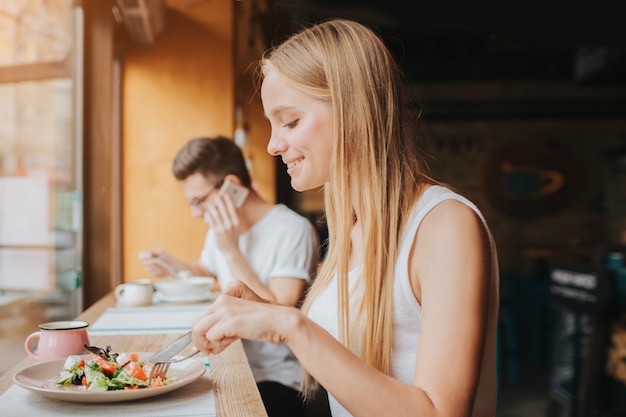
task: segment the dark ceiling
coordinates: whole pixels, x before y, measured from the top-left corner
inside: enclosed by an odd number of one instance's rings
[[[513,2],[486,0],[432,0],[428,2],[404,0],[273,0],[265,24],[271,38],[280,38],[306,24],[333,17],[351,18],[372,26],[379,32],[397,57],[407,76],[417,82],[442,81],[515,80],[571,80],[581,83],[626,83],[626,30],[621,13],[613,5],[618,1],[595,0],[592,8],[586,6],[593,2],[578,6],[575,1],[530,0]]]

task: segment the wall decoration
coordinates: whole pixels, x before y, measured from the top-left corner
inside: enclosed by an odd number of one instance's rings
[[[553,146],[538,142],[517,142],[504,146],[493,154],[487,161],[484,172],[485,189],[490,202],[499,210],[509,215],[525,218],[552,214],[562,209],[572,202],[578,193],[580,185],[580,170],[576,163],[565,151]]]

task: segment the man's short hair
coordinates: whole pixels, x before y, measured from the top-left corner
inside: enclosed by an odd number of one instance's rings
[[[173,173],[176,179],[181,181],[196,173],[200,173],[204,178],[223,178],[229,174],[237,176],[244,187],[251,188],[251,180],[242,151],[234,142],[232,139],[222,136],[215,136],[213,137],[199,137],[189,140],[177,153],[173,161],[172,167]]]

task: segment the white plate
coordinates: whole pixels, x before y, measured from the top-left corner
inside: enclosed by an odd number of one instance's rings
[[[166,295],[162,293],[157,291],[153,296],[154,302],[177,303],[198,303],[207,301],[211,301],[215,299],[217,295],[214,293],[199,294],[177,295]]]
[[[167,373],[167,377],[175,377],[179,379],[171,384],[160,387],[146,388],[131,390],[120,390],[100,392],[89,392],[80,386],[60,386],[55,385],[66,359],[61,359],[43,362],[18,371],[13,377],[13,382],[18,385],[31,391],[53,399],[71,402],[87,403],[116,402],[133,400],[161,395],[181,388],[199,379],[207,371],[204,363],[194,358],[182,362],[172,364]],[[153,353],[138,353],[140,360],[146,361]],[[87,360],[91,358],[91,354],[80,356]]]

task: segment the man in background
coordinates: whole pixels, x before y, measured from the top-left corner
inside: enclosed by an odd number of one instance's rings
[[[219,136],[192,139],[179,150],[173,161],[173,172],[176,179],[182,182],[186,199],[193,217],[203,219],[209,226],[202,251],[198,260],[186,262],[161,249],[153,249],[140,252],[139,258],[153,276],[162,277],[185,271],[194,276],[215,276],[223,289],[234,280],[240,280],[262,297],[272,302],[292,306],[298,305],[319,263],[319,239],[316,231],[308,220],[282,204],[272,204],[262,199],[251,187],[251,179],[241,150],[231,139]],[[285,344],[272,344],[244,340],[243,345],[269,417],[295,417],[303,415],[304,410],[298,390],[301,379],[301,365]],[[235,202],[229,193],[220,193],[220,189],[228,181],[232,187],[242,186],[247,195],[240,207],[236,207]]]

